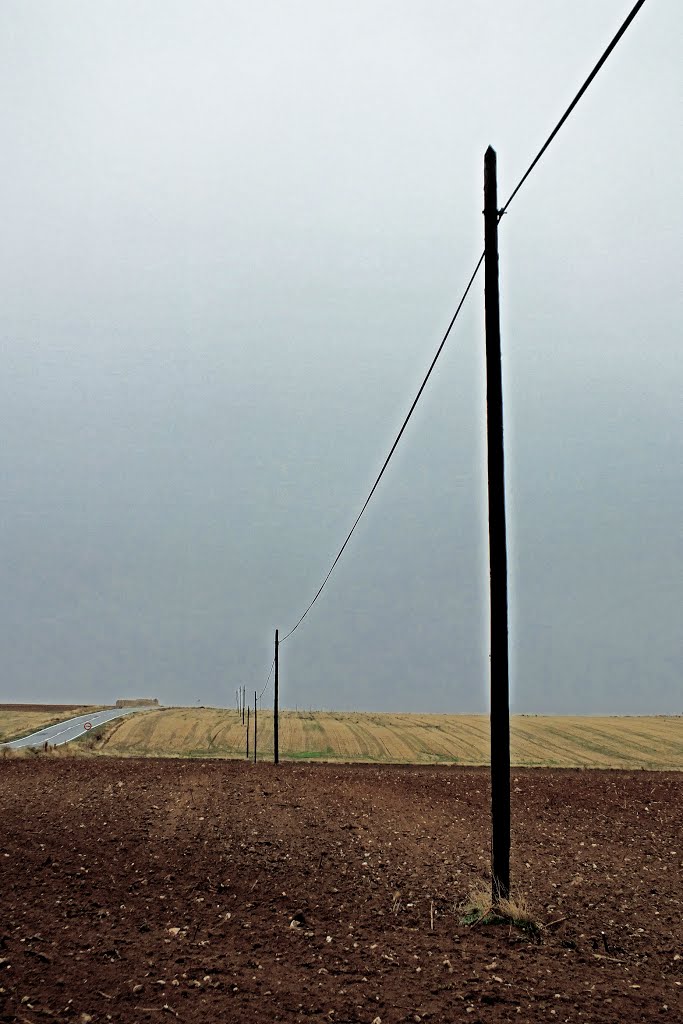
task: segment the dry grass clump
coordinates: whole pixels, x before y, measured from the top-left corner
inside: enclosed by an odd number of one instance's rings
[[[2,746],[0,749],[0,757],[4,760],[13,759],[11,760],[21,759],[25,759],[38,756],[42,751],[35,747],[26,747],[14,748],[7,746]]]
[[[541,927],[528,902],[526,896],[522,895],[516,897],[499,900],[494,909],[496,913],[520,927],[530,930],[535,930]]]
[[[67,749],[67,745],[51,746],[46,750],[42,747],[30,746],[26,746],[18,748],[13,748],[3,744],[0,748],[0,759],[4,760],[13,759],[30,759],[37,758],[56,757],[61,758],[67,756],[73,756],[73,751]]]
[[[475,926],[479,924],[509,924],[538,937],[543,926],[534,915],[527,898],[524,894],[512,895],[507,898],[494,901],[490,889],[482,884],[471,891],[467,899],[461,906],[461,923]]]

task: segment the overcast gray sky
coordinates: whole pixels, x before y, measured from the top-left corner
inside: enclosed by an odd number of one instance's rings
[[[486,145],[497,148],[501,197],[505,199],[629,10],[631,0],[494,0],[194,1],[150,0],[4,0],[0,9],[0,196],[0,382],[1,480],[0,701],[108,701],[131,695],[157,696],[166,703],[232,704],[237,685],[260,690],[270,668],[274,627],[289,630],[317,589],[370,488],[483,247],[482,170]],[[540,713],[681,713],[683,363],[681,359],[681,3],[650,0],[501,222],[501,286],[510,578],[512,709]],[[477,283],[400,448],[320,601],[281,652],[282,698],[285,705],[473,713],[488,708],[488,630],[483,279]]]

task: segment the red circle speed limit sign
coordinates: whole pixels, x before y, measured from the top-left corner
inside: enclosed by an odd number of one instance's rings
[[[91,729],[92,727],[92,723],[90,722],[85,722],[84,725],[84,729],[87,731]]]

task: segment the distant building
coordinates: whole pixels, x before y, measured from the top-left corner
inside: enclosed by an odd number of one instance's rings
[[[116,701],[115,708],[122,708],[136,706],[158,706],[159,702],[158,698],[141,698],[137,699],[120,699]]]

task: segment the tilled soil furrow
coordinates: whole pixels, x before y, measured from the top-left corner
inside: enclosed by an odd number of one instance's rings
[[[355,765],[271,765],[213,761],[40,759],[0,763],[0,1022],[62,1020],[82,1024],[111,1021],[315,1021],[394,1024],[400,1021],[674,1021],[682,1017],[683,806],[679,773],[514,770],[512,876],[516,892],[526,896],[539,926],[536,930],[484,921],[463,925],[463,906],[472,890],[486,886],[489,866],[489,789],[486,769]]]

